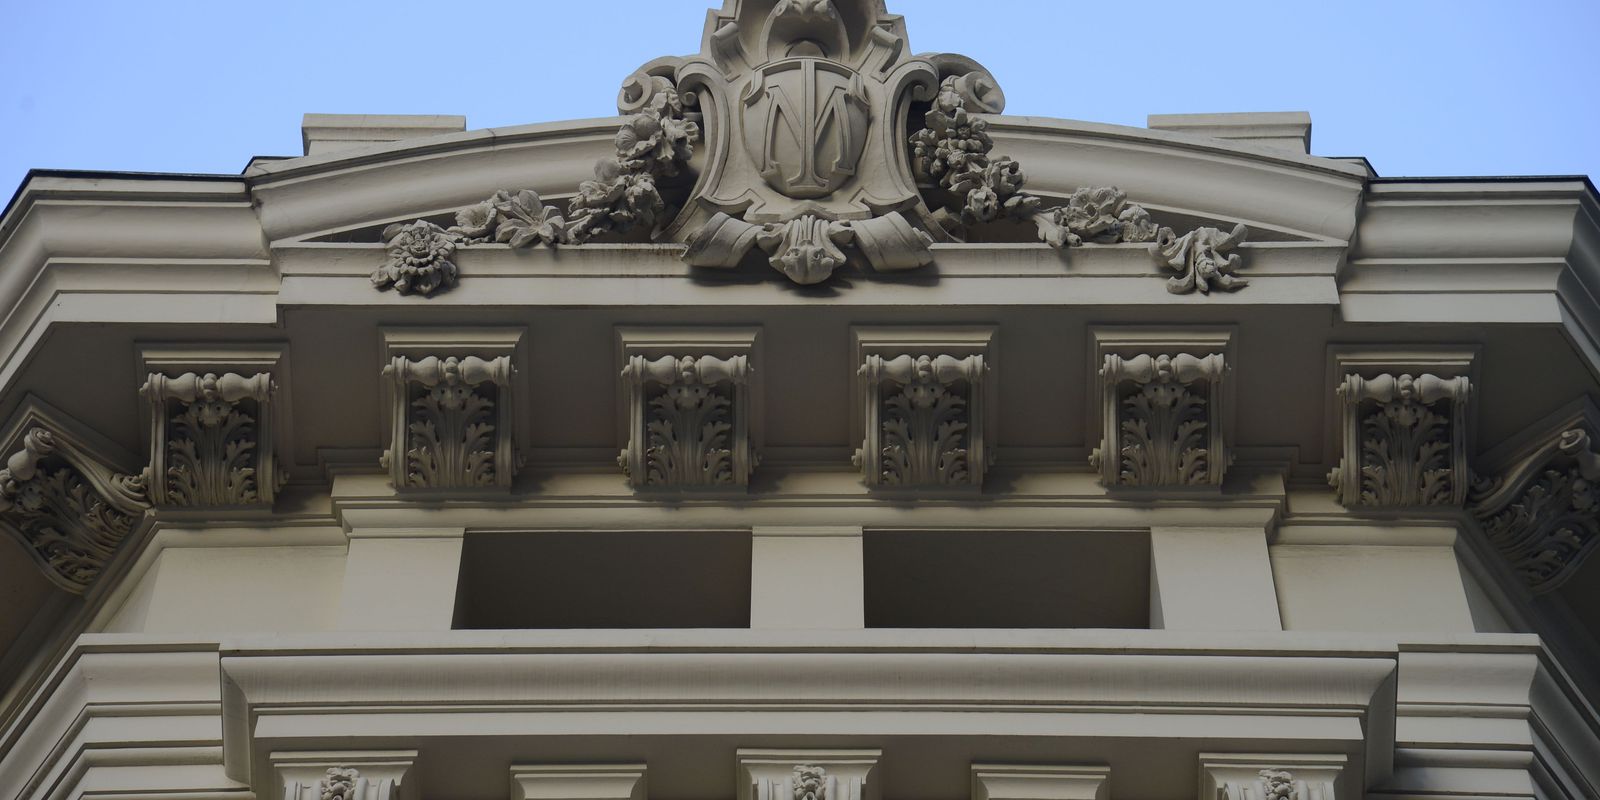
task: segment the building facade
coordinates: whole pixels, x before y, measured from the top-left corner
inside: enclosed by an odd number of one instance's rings
[[[623,82],[617,118],[466,132],[463,118],[307,115],[303,157],[254,160],[240,176],[32,172],[0,219],[0,707],[0,798],[7,800],[911,800],[1581,798],[1600,797],[1600,559],[1588,559],[1600,536],[1600,206],[1585,177],[1384,179],[1359,158],[1313,157],[1305,114],[1158,115],[1145,129],[1006,115],[1000,81],[969,57],[915,52],[883,0],[729,0],[709,15],[698,54],[651,60]]]

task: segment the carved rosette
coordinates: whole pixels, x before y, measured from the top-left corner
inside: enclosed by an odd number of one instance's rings
[[[1565,431],[1510,468],[1504,476],[1475,485],[1469,507],[1490,542],[1534,593],[1548,592],[1562,585],[1600,545],[1600,459],[1587,430],[1576,428]]]
[[[37,426],[24,433],[21,449],[10,456],[0,474],[0,523],[19,541],[52,582],[69,592],[82,593],[88,589],[150,506],[143,477],[117,473],[98,461],[66,435]]]
[[[1221,352],[1202,356],[1183,354],[1138,355],[1130,358],[1108,353],[1099,373],[1103,388],[1103,440],[1090,457],[1091,464],[1101,471],[1102,483],[1109,487],[1154,487],[1220,485],[1231,460],[1224,441],[1221,414],[1223,408],[1227,365]]]
[[[1406,507],[1462,505],[1471,484],[1466,464],[1466,421],[1470,387],[1467,377],[1442,378],[1427,373],[1420,376],[1384,374],[1371,378],[1348,374],[1337,390],[1341,401],[1341,433],[1343,452],[1339,465],[1328,475],[1341,503],[1350,506],[1401,508]]]
[[[663,356],[652,360],[638,354],[630,358],[621,375],[628,399],[629,444],[617,460],[635,488],[691,489],[746,486],[756,463],[750,441],[748,384],[753,371],[746,356],[718,357]]]
[[[486,360],[473,356],[440,358],[431,356],[416,360],[397,355],[383,371],[391,401],[391,445],[381,458],[397,490],[463,490],[510,487],[517,466],[512,439],[512,379],[514,371],[508,356]]]
[[[890,358],[870,354],[860,369],[866,394],[866,440],[854,459],[870,488],[980,488],[989,460],[983,428],[983,378],[986,368],[983,356],[917,355],[906,354]]]
[[[285,477],[276,466],[271,419],[275,387],[269,373],[249,376],[186,373],[176,378],[152,373],[141,390],[151,414],[151,460],[146,476],[154,505],[178,507],[270,506]]]

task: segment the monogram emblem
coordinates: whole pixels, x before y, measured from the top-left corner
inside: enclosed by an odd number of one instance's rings
[[[741,105],[745,147],[763,180],[773,189],[792,199],[823,198],[833,193],[857,175],[869,133],[871,116],[864,82],[860,74],[843,64],[811,57],[790,58],[763,66],[751,79],[744,92]]]

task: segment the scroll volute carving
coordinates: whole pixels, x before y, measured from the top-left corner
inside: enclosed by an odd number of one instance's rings
[[[1342,458],[1328,478],[1342,503],[1349,506],[1397,508],[1431,506],[1460,506],[1465,500],[1471,484],[1466,462],[1466,431],[1470,384],[1468,378],[1386,373],[1367,378],[1357,374],[1347,375],[1337,390],[1341,407]]]
[[[746,356],[662,356],[654,359],[634,354],[621,373],[628,399],[629,444],[617,459],[634,488],[647,489],[741,488],[747,485],[756,462],[751,448],[749,382],[753,371]]]
[[[1168,354],[1105,355],[1100,375],[1103,387],[1102,416],[1104,430],[1101,444],[1091,456],[1091,464],[1101,470],[1103,484],[1109,487],[1158,487],[1220,485],[1231,460],[1224,437],[1224,411],[1227,365],[1222,352],[1199,356],[1186,353]]]
[[[152,501],[158,506],[185,507],[270,506],[285,477],[277,465],[274,444],[273,406],[276,389],[270,374],[244,375],[188,372],[176,377],[152,372],[141,390],[150,412],[151,460],[147,476]]]
[[[1503,475],[1481,481],[1473,487],[1469,507],[1490,542],[1533,593],[1553,591],[1571,577],[1600,544],[1600,455],[1588,427],[1573,427],[1560,433],[1511,466]]]
[[[0,524],[19,541],[52,582],[70,593],[82,593],[90,587],[150,506],[144,477],[116,472],[74,437],[63,430],[41,425],[27,429],[21,438],[20,447],[11,454],[0,471]]]
[[[983,355],[905,354],[889,357],[872,353],[860,369],[865,397],[865,442],[854,458],[870,488],[980,488],[991,459],[985,428],[985,360]]]
[[[518,465],[513,442],[513,366],[508,355],[486,360],[475,356],[428,356],[416,360],[398,355],[383,370],[391,405],[390,445],[382,460],[397,490],[467,490],[509,487]]]

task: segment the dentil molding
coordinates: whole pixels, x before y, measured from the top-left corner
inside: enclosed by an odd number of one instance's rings
[[[759,329],[618,329],[627,445],[617,459],[635,489],[744,489],[757,463],[752,433],[752,411],[756,371],[752,363]]]
[[[0,473],[0,527],[20,542],[24,549],[55,585],[77,595],[89,588],[111,560],[120,545],[140,523],[150,505],[145,476],[120,471],[116,465],[127,462],[117,449],[74,419],[30,396],[7,428],[0,450],[8,456]]]
[[[1220,486],[1232,459],[1225,439],[1232,425],[1230,363],[1231,331],[1213,329],[1161,329],[1105,328],[1091,330],[1100,396],[1098,406],[1102,439],[1089,458],[1107,488]]]
[[[860,439],[863,443],[853,459],[869,489],[980,489],[993,458],[994,390],[997,380],[992,327],[955,328],[852,328],[854,354],[859,365],[855,382]]]
[[[385,365],[382,369],[390,440],[381,460],[396,491],[431,490],[464,491],[509,489],[519,465],[515,439],[517,354],[522,337],[521,329],[383,329]]]

